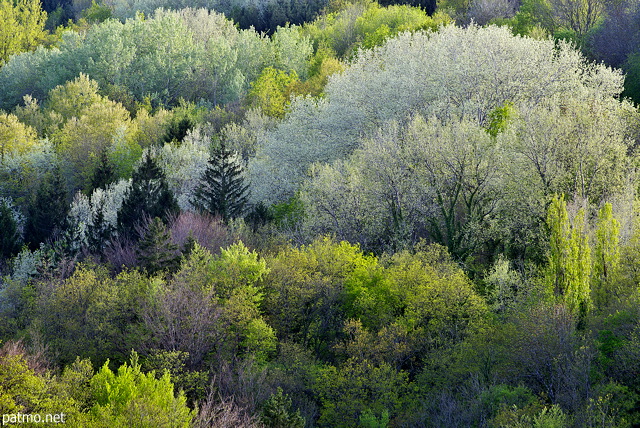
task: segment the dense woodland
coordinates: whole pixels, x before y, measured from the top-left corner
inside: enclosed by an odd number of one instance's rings
[[[640,1],[634,0],[415,0],[377,3],[365,0],[53,0],[0,0],[0,414],[65,414],[70,427],[640,427],[640,111]]]

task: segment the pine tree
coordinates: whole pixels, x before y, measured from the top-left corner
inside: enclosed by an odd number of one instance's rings
[[[305,426],[305,420],[300,414],[299,410],[293,411],[292,400],[288,395],[284,394],[282,388],[278,387],[276,394],[272,394],[270,398],[265,403],[261,413],[261,421],[266,427],[273,428],[301,428]]]
[[[108,223],[105,219],[104,210],[104,200],[96,209],[95,212],[92,216],[92,221],[88,228],[88,243],[90,251],[96,254],[101,254],[105,245],[109,240],[114,230],[113,226]]]
[[[18,223],[9,201],[2,199],[0,202],[0,259],[8,258],[17,253],[20,248],[20,244],[21,238]]]
[[[225,222],[242,214],[248,199],[248,185],[244,185],[243,168],[237,154],[228,149],[223,144],[218,148],[214,150],[208,162],[208,166],[200,180],[200,184],[196,189],[192,203],[196,209],[215,215],[220,215]]]
[[[134,227],[144,218],[159,218],[164,222],[179,212],[179,206],[173,194],[169,188],[164,173],[151,156],[147,154],[138,168],[133,174],[131,185],[118,212],[118,233],[123,237],[130,237],[137,240],[139,237]]]
[[[116,180],[115,170],[111,162],[108,157],[107,149],[103,148],[100,153],[99,163],[98,164],[91,179],[90,185],[87,194],[91,194],[92,191],[98,188],[106,188],[108,185]]]
[[[25,230],[25,240],[30,243],[32,248],[36,248],[40,243],[44,242],[54,234],[63,230],[66,222],[66,218],[69,210],[69,204],[67,200],[66,184],[61,174],[60,168],[57,165],[53,170],[45,175],[36,192],[28,211],[28,218]]]
[[[151,275],[161,271],[174,271],[179,267],[180,257],[177,245],[172,243],[170,233],[160,218],[156,217],[149,223],[146,232],[139,242],[136,251],[140,265]]]

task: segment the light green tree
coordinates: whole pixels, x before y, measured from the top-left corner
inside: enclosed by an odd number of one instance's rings
[[[140,428],[147,427],[170,426],[180,428],[185,428],[189,427],[194,416],[193,411],[187,408],[185,394],[174,395],[174,387],[168,372],[158,379],[153,371],[148,373],[143,373],[136,353],[132,353],[130,366],[124,362],[115,373],[108,368],[108,362],[90,379],[91,396],[95,403],[89,411],[96,422],[101,422],[100,426],[127,426]]]
[[[4,162],[5,158],[13,154],[18,154],[27,152],[34,148],[37,143],[37,136],[35,130],[29,126],[21,123],[15,115],[0,112],[0,163]]]
[[[44,28],[45,22],[47,18],[47,13],[41,9],[41,0],[2,0],[0,3],[0,67],[13,55],[23,52],[35,49],[46,37],[47,33]]]
[[[552,200],[548,210],[547,222],[550,232],[550,248],[548,262],[548,292],[561,302],[565,303],[574,315],[584,315],[591,307],[590,283],[591,279],[591,252],[584,224],[585,220],[584,210],[580,208],[571,224],[568,216],[566,203],[563,195],[559,196],[555,195]]]
[[[598,222],[595,236],[596,240],[593,255],[592,291],[594,303],[597,307],[601,307],[607,304],[610,299],[617,277],[620,264],[620,249],[619,245],[620,223],[617,219],[613,217],[612,206],[610,203],[606,203],[598,212]]]

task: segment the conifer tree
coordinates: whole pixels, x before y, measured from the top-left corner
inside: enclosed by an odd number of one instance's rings
[[[179,212],[179,206],[167,183],[165,175],[151,155],[147,154],[136,171],[132,175],[131,185],[118,212],[118,232],[120,236],[134,238],[136,241],[139,237],[134,227],[144,218],[159,218],[164,222]]]
[[[261,413],[261,421],[265,427],[274,428],[301,428],[305,426],[305,420],[300,414],[299,410],[293,411],[292,400],[288,395],[284,394],[282,388],[278,387],[277,392],[270,397],[265,403]]]
[[[192,204],[198,210],[221,216],[225,222],[232,218],[242,215],[248,198],[248,185],[244,185],[243,168],[237,154],[228,149],[223,144],[215,149],[209,159],[207,167],[200,181],[200,185],[196,188]]]
[[[146,232],[139,242],[136,251],[140,265],[151,275],[164,270],[169,271],[173,271],[177,269],[179,265],[180,258],[177,245],[172,243],[170,233],[161,219],[156,216],[149,224]]]
[[[103,148],[100,153],[98,164],[91,179],[90,185],[87,194],[91,194],[92,191],[98,188],[106,188],[108,184],[112,183],[116,180],[116,176],[114,168],[108,157],[107,149]]]
[[[25,233],[25,239],[34,248],[49,238],[55,233],[64,229],[66,216],[69,210],[69,204],[67,199],[66,185],[58,165],[50,172],[46,173],[36,192],[28,211],[28,218]]]
[[[20,248],[21,237],[18,223],[9,201],[5,199],[0,199],[0,259],[8,258],[17,253]]]
[[[104,201],[101,201],[100,205],[96,207],[96,209],[92,216],[92,221],[88,227],[88,242],[89,248],[92,252],[97,254],[102,253],[105,243],[109,241],[115,228],[106,221],[104,211]]]

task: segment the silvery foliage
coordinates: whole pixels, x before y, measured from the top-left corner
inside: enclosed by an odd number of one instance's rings
[[[32,251],[25,247],[13,260],[13,270],[10,279],[20,284],[26,284],[30,278],[38,274],[38,269],[42,264],[44,255],[44,251],[40,249]]]
[[[513,110],[504,130],[493,137],[474,119],[443,121],[433,116],[428,121],[417,115],[403,127],[392,121],[381,128],[373,138],[365,140],[348,159],[312,167],[312,178],[303,184],[300,194],[307,211],[305,226],[310,234],[325,233],[365,245],[411,243],[422,237],[428,237],[448,246],[451,251],[461,254],[489,239],[509,241],[514,246],[530,246],[543,236],[538,228],[545,215],[547,198],[555,193],[571,195],[577,200],[589,201],[597,205],[627,192],[636,175],[633,159],[627,154],[634,144],[633,132],[627,124],[639,121],[639,114],[631,104],[608,97],[597,98],[584,94],[573,98],[554,96],[536,105],[521,105],[521,110]]]
[[[447,26],[431,33],[405,33],[372,50],[359,52],[353,63],[342,73],[331,76],[325,89],[326,97],[320,100],[298,98],[292,102],[290,112],[278,127],[267,135],[250,166],[255,200],[274,202],[291,196],[303,180],[312,162],[328,162],[345,158],[389,120],[401,122],[413,115],[419,114],[446,122],[466,118],[484,126],[491,112],[509,102],[517,107],[536,105],[553,96],[569,98],[612,97],[622,92],[623,74],[606,67],[586,62],[580,53],[566,43],[515,36],[506,28],[492,26],[483,28],[472,25],[466,28]]]
[[[189,131],[181,144],[167,143],[155,153],[158,164],[165,173],[169,187],[176,198],[182,211],[194,210],[190,201],[201,177],[206,169],[210,153],[212,131],[202,127],[198,127]]]
[[[125,21],[109,20],[94,26],[82,33],[68,31],[64,33],[58,47],[51,49],[41,49],[15,56],[0,69],[0,107],[9,110],[22,101],[24,95],[30,94],[37,99],[44,100],[51,89],[78,76],[81,72],[91,76],[102,88],[114,86],[125,89],[139,101],[149,94],[168,105],[177,103],[179,98],[191,101],[203,100],[215,104],[235,101],[245,93],[264,67],[271,65],[288,70],[292,69],[303,76],[306,69],[306,60],[312,53],[311,41],[295,28],[283,28],[271,39],[252,30],[239,30],[223,15],[209,10],[187,8],[176,12],[153,8],[147,19],[136,17]]]
[[[481,126],[468,120],[444,124],[435,118],[427,121],[418,115],[403,128],[393,121],[354,152],[348,160],[312,167],[313,178],[305,183],[300,194],[307,210],[306,225],[311,234],[329,233],[352,242],[359,242],[367,247],[391,244],[397,248],[417,240],[428,229],[442,234],[441,240],[459,247],[466,231],[450,229],[457,221],[463,206],[469,211],[463,222],[470,227],[472,222],[483,223],[488,213],[494,211],[503,184],[501,151],[503,139],[493,140]]]
[[[268,132],[272,130],[277,123],[276,119],[264,114],[258,109],[250,109],[245,113],[245,118],[242,123],[233,122],[224,126],[220,133],[221,137],[228,148],[239,153],[243,160],[243,166],[246,166],[246,162],[255,155],[258,146],[258,142],[263,140]]]
[[[53,169],[57,163],[58,159],[52,144],[48,139],[44,139],[28,152],[24,153],[15,153],[5,157],[3,162],[0,162],[0,175],[6,178],[0,186],[0,191],[5,195],[13,197],[14,200],[18,200],[28,198],[31,193],[41,181],[45,174]]]
[[[14,200],[10,197],[0,197],[0,206],[4,205],[8,207],[15,222],[17,226],[18,233],[22,236],[24,232],[24,227],[26,223],[26,218],[18,208],[14,204]]]
[[[90,233],[99,233],[110,229],[114,238],[117,234],[117,216],[127,191],[131,184],[131,180],[122,179],[117,182],[110,184],[105,189],[99,188],[95,189],[89,197],[80,192],[76,194],[70,208],[68,219],[72,237],[71,241],[77,250],[88,246]],[[101,210],[103,219],[100,225],[96,224],[99,214]],[[101,230],[96,230],[98,226]]]

